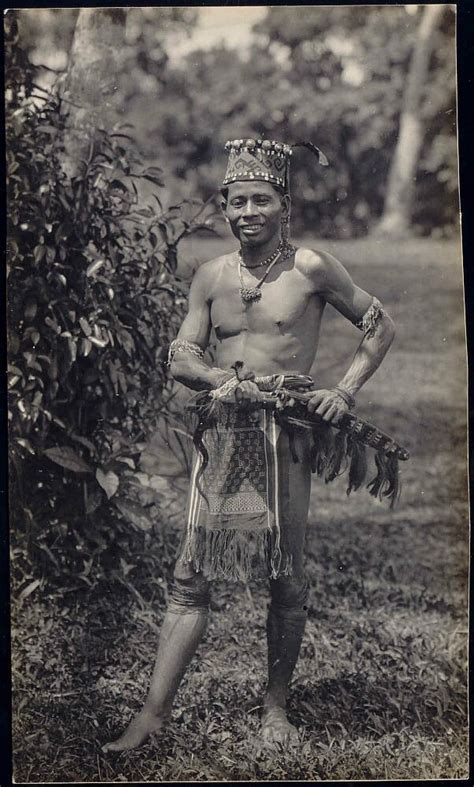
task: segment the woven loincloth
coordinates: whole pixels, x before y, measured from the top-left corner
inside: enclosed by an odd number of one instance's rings
[[[211,579],[220,578],[243,580],[263,574],[274,578],[291,573],[291,555],[286,553],[281,540],[281,480],[290,459],[287,444],[279,440],[280,430],[273,413],[260,409],[247,414],[229,405],[214,428],[207,430],[203,436],[203,443],[208,456],[208,463],[204,472],[200,473],[204,459],[201,453],[195,452],[186,515],[186,530],[181,552],[181,559],[192,563],[195,569]]]

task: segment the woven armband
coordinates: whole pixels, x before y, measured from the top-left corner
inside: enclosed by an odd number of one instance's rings
[[[176,353],[185,352],[193,355],[201,359],[203,358],[204,352],[201,347],[197,344],[184,339],[177,339],[172,341],[169,348],[168,359],[168,364],[170,366]]]
[[[363,332],[365,336],[370,337],[374,336],[376,328],[384,313],[383,307],[381,303],[377,298],[373,297],[371,304],[361,319],[354,325]]]

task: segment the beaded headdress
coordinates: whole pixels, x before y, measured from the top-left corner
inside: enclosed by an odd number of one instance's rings
[[[327,159],[321,151],[310,142],[299,142],[292,145],[271,140],[253,139],[238,139],[229,141],[225,145],[225,149],[229,151],[229,156],[227,168],[223,182],[223,187],[237,181],[264,181],[280,187],[287,193],[289,189],[289,167],[293,147],[302,146],[307,148],[317,155],[320,165],[328,165]]]

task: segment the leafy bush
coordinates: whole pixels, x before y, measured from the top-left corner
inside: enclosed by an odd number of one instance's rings
[[[139,472],[139,453],[173,395],[166,366],[167,350],[183,316],[187,287],[175,277],[178,240],[200,227],[211,229],[208,207],[189,202],[165,210],[155,193],[153,206],[140,197],[140,183],[146,181],[159,188],[163,185],[159,168],[143,166],[123,125],[109,131],[98,128],[79,175],[69,178],[62,169],[66,113],[59,91],[45,92],[35,83],[35,70],[18,44],[15,17],[7,16],[6,100],[8,217],[8,247],[9,421],[12,474],[12,515],[19,560],[15,563],[21,580],[27,577],[31,558],[40,563],[45,577],[61,579],[84,571],[84,549],[94,555],[96,566],[118,537],[108,520],[109,507],[101,505],[109,499],[115,504],[127,555],[134,529],[146,531],[159,516],[156,503],[164,488]],[[86,522],[94,514],[94,525]],[[93,531],[92,543],[85,543]]]

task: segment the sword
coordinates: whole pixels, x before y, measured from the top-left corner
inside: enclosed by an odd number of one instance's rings
[[[328,422],[316,413],[310,414],[306,408],[307,401],[311,398],[311,394],[285,389],[281,389],[277,395],[267,395],[260,403],[265,410],[281,410],[282,416],[289,422],[311,430],[315,426],[327,424],[339,430],[343,430],[355,440],[387,455],[395,455],[398,459],[405,461],[409,459],[410,455],[408,450],[376,426],[351,412],[345,412],[337,422]],[[295,399],[295,406],[285,407],[284,400]]]

